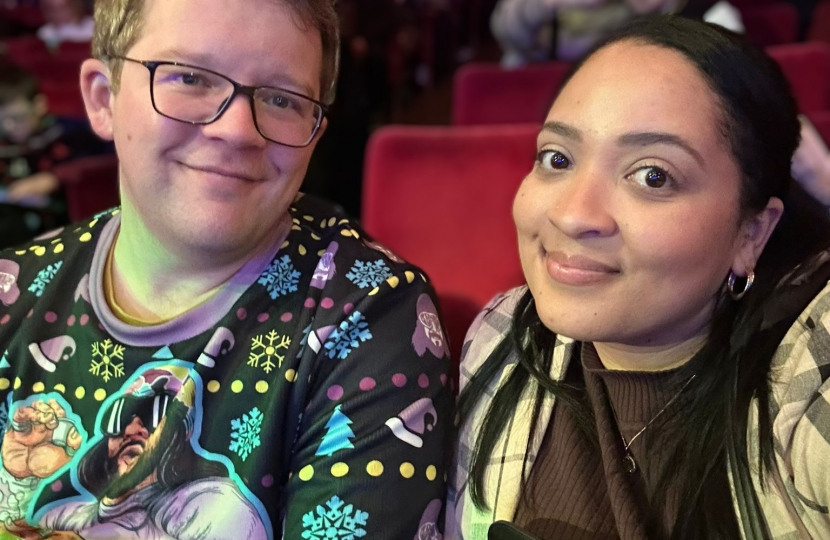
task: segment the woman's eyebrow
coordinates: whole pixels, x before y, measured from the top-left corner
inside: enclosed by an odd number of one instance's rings
[[[702,155],[690,144],[680,137],[674,134],[659,132],[639,132],[624,134],[618,138],[618,144],[622,146],[631,146],[642,147],[656,145],[668,145],[680,148],[690,155],[703,167],[704,161]]]
[[[549,131],[564,137],[580,142],[582,141],[582,133],[577,128],[561,122],[555,121],[545,122],[543,126],[543,131]]]

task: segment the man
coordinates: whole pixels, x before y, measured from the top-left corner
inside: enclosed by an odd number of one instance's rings
[[[114,141],[120,159],[121,207],[0,256],[0,399],[13,418],[19,408],[55,400],[78,433],[79,442],[26,479],[32,496],[5,513],[5,527],[21,537],[109,538],[125,528],[133,538],[352,538],[436,540],[444,487],[444,450],[451,427],[447,348],[431,290],[423,274],[366,237],[359,227],[326,204],[297,195],[313,148],[326,124],[323,104],[332,102],[337,57],[337,23],[330,0],[101,0],[96,5],[95,59],[84,63],[80,80],[91,124],[100,136]],[[193,384],[149,385],[145,376],[173,365],[185,370]],[[34,419],[18,428],[24,439],[52,428]],[[56,427],[57,437],[42,436],[27,455],[64,436]]]

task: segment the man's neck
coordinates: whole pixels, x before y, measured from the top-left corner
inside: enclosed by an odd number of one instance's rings
[[[137,217],[122,211],[121,228],[115,240],[110,275],[113,300],[122,311],[132,318],[151,324],[171,320],[208,300],[250,260],[272,248],[275,235],[268,235],[256,246],[247,253],[224,256],[179,248],[171,249],[148,231]],[[290,219],[286,218],[276,232],[276,237],[282,237],[290,226]]]
[[[137,492],[151,485],[158,483],[158,472],[155,471],[126,493],[118,497],[113,498],[104,496],[101,500],[102,503],[107,506],[115,506],[123,502]]]

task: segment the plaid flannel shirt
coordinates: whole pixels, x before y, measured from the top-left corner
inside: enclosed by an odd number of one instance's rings
[[[757,469],[751,471],[753,486],[744,485],[730,472],[733,501],[743,539],[770,537],[776,540],[811,538],[816,540],[830,538],[830,365],[830,285],[818,294],[790,328],[777,350],[772,365],[771,410],[777,471],[765,476],[766,485],[761,486]],[[523,462],[527,459],[525,478],[530,473],[553,411],[554,399],[548,395],[543,402],[536,433],[529,433],[536,385],[529,384],[518,403],[515,414],[495,447],[497,451],[490,457],[485,475],[485,496],[490,510],[480,510],[473,504],[468,487],[473,445],[493,396],[516,366],[517,358],[511,354],[500,373],[491,383],[484,398],[475,408],[459,434],[448,494],[445,540],[486,540],[488,527],[496,520],[513,520],[521,490]],[[462,390],[509,331],[513,310],[527,287],[519,287],[497,297],[479,314],[467,334],[462,355],[460,382]],[[554,349],[550,375],[555,380],[561,380],[573,355],[574,340],[558,336]],[[757,408],[756,402],[750,410],[749,463],[758,463]],[[754,492],[764,516],[753,515],[749,503]]]

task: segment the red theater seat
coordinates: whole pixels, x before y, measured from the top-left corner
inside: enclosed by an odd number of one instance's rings
[[[63,43],[54,51],[48,50],[40,40],[32,36],[7,39],[8,55],[11,61],[30,72],[37,78],[40,90],[46,97],[49,110],[52,114],[66,118],[85,118],[85,112],[80,88],[79,77],[80,67],[84,60],[90,57],[90,43]]]
[[[477,312],[497,293],[524,282],[517,252],[516,235],[511,213],[512,200],[521,181],[533,166],[539,124],[528,125],[453,127],[407,127],[395,126],[379,129],[368,144],[363,189],[363,223],[370,234],[393,251],[424,269],[431,279],[438,293],[447,326],[453,358],[457,361],[465,333]]]
[[[507,124],[514,123],[540,123],[544,121],[546,114],[571,67],[570,63],[558,62],[551,62],[514,70],[504,70],[497,64],[473,63],[458,69],[453,82],[452,124],[459,125]]]
[[[830,45],[822,43],[809,42],[803,43],[777,46],[767,48],[766,52],[778,62],[789,81],[801,112],[808,113],[814,111],[830,110]]]
[[[830,111],[822,111],[820,112],[814,112],[806,115],[816,128],[818,132],[822,137],[827,145],[830,146]]]
[[[807,35],[807,39],[811,41],[820,41],[830,43],[830,0],[824,0],[816,5],[812,13],[810,26]]]
[[[40,8],[36,6],[21,6],[23,5],[12,8],[0,7],[0,18],[30,30],[36,30],[45,23]]]
[[[3,43],[8,59],[15,64],[27,70],[33,71],[36,66],[45,60],[49,58],[50,54],[44,43],[33,35],[10,38],[4,40]]]
[[[87,218],[97,213],[119,204],[118,171],[118,160],[114,153],[98,156],[88,157],[61,164],[55,167],[53,171],[63,187],[66,196],[68,214],[71,221],[76,221]]]
[[[794,6],[784,3],[775,3],[768,5],[755,5],[744,7],[740,9],[747,37],[759,47],[797,42],[798,30],[798,12]]]

